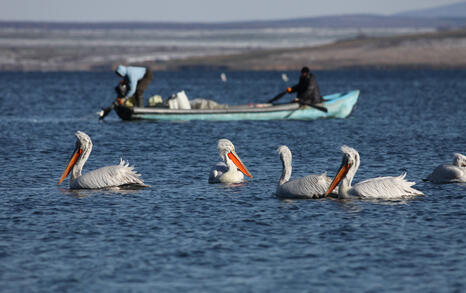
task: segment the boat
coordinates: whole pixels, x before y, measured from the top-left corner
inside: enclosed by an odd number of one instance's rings
[[[119,117],[123,120],[139,120],[172,121],[206,120],[221,121],[244,120],[311,120],[323,118],[345,118],[349,116],[353,110],[357,102],[360,90],[354,90],[348,92],[332,94],[323,97],[324,102],[313,107],[313,105],[300,105],[299,103],[281,104],[277,105],[267,104],[255,104],[232,106],[220,109],[173,109],[157,107],[133,107],[117,106],[115,109]],[[324,107],[327,111],[322,111],[322,107]]]

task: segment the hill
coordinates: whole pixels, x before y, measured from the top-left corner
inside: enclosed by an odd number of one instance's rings
[[[434,8],[425,9],[417,10],[413,10],[395,14],[395,16],[407,17],[426,18],[466,18],[466,1],[461,2],[448,5],[434,7]]]
[[[427,19],[423,17],[411,15],[408,11],[407,14],[389,15],[365,14],[335,15],[289,19],[284,19],[261,21],[216,22],[215,23],[189,22],[38,22],[16,21],[0,21],[0,28],[29,29],[65,30],[74,29],[90,30],[95,29],[130,29],[134,30],[141,29],[170,29],[183,30],[204,29],[208,30],[215,29],[221,30],[236,29],[265,29],[306,27],[321,28],[426,28],[449,27],[456,28],[466,26],[466,17],[442,18]]]

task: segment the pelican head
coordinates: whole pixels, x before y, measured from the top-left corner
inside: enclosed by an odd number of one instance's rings
[[[218,151],[220,156],[228,166],[231,166],[230,162],[232,162],[242,173],[251,178],[252,178],[252,176],[237,154],[236,154],[234,145],[233,144],[230,140],[223,138],[218,141]]]
[[[454,153],[453,165],[460,167],[466,167],[466,156],[463,155],[459,153]]]
[[[82,167],[90,154],[92,150],[92,142],[89,136],[85,133],[81,131],[76,131],[75,135],[77,139],[73,153],[58,183],[59,186],[64,179],[68,176],[72,169],[73,170],[72,179],[81,176],[81,171]],[[81,168],[73,168],[79,162],[78,166]]]
[[[282,175],[279,182],[279,185],[281,185],[288,181],[290,179],[292,171],[292,154],[290,150],[286,145],[283,145],[279,147],[277,151],[280,156],[282,163]]]
[[[325,195],[330,194],[335,188],[343,179],[348,180],[346,186],[350,186],[353,178],[356,172],[359,167],[360,161],[359,153],[355,149],[345,145],[341,146],[341,151],[344,152],[341,165],[337,173]],[[347,174],[351,171],[350,175],[348,177]]]

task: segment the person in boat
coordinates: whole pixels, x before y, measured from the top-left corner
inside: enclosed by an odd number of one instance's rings
[[[313,104],[322,103],[323,99],[320,93],[320,89],[315,77],[315,75],[311,73],[308,67],[303,67],[301,70],[301,74],[299,79],[299,83],[291,87],[287,88],[286,93],[290,94],[296,92],[298,96],[292,102],[298,102],[302,104]],[[279,95],[268,102],[271,103],[277,100],[284,95]]]
[[[124,78],[124,82],[128,87],[127,94],[122,98],[134,100],[133,105],[137,107],[144,107],[144,100],[143,96],[144,92],[152,80],[153,78],[153,73],[149,68],[145,67],[141,67],[127,66],[119,65],[115,72],[120,77]]]

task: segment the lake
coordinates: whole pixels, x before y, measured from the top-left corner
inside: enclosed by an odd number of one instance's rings
[[[115,97],[113,88],[119,80],[113,72],[62,72],[0,73],[0,179],[0,285],[3,292],[86,291],[187,292],[462,292],[466,286],[466,184],[436,185],[422,181],[438,164],[451,163],[454,152],[466,153],[466,70],[347,70],[315,72],[323,95],[360,88],[362,94],[354,111],[349,118],[308,121],[239,121],[221,122],[195,121],[182,123],[122,122],[113,112],[103,122],[98,120],[97,111],[111,103]],[[360,151],[361,165],[353,182],[380,176],[396,176],[406,171],[408,180],[416,182],[415,188],[425,193],[425,197],[399,201],[377,201],[329,199],[284,201],[274,195],[282,167],[276,149],[285,143],[293,153],[293,178],[326,171],[333,178],[341,162],[340,146],[346,144]],[[187,71],[183,72],[157,72],[145,96],[159,94],[166,98],[180,90],[185,90],[189,98],[201,97],[232,104],[267,101],[298,79],[298,72],[286,72],[292,81],[286,83],[281,80],[281,72],[226,72],[229,81],[223,84],[217,71]],[[83,172],[128,160],[152,187],[140,190],[117,191],[105,190],[71,191],[67,179],[59,187],[57,183],[73,150],[76,130],[86,131],[95,145]],[[254,178],[240,185],[229,186],[207,183],[210,168],[220,160],[216,141],[221,138],[229,138]]]

